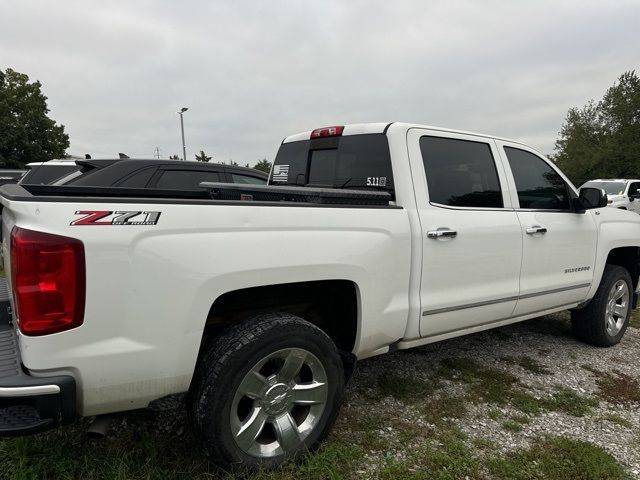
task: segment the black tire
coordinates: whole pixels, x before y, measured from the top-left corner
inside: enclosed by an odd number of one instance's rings
[[[600,347],[610,347],[620,342],[628,326],[630,316],[632,311],[631,306],[633,295],[633,285],[631,277],[628,271],[620,266],[607,264],[605,267],[601,281],[594,297],[586,307],[571,312],[571,324],[575,336],[586,343]],[[626,316],[620,318],[622,325],[614,335],[607,330],[607,311],[609,295],[615,284],[620,281],[625,281],[629,294],[628,305]]]
[[[190,396],[192,420],[200,434],[208,457],[222,468],[238,467],[249,470],[269,469],[291,460],[295,461],[309,451],[313,451],[328,434],[338,415],[344,388],[344,370],[338,350],[330,338],[321,329],[298,317],[284,313],[259,315],[231,327],[209,342],[197,368],[196,383],[192,387]],[[262,360],[281,353],[286,356],[290,351],[311,353],[306,357],[315,370],[320,363],[327,385],[322,394],[327,396],[320,413],[311,416],[312,407],[292,405],[294,389],[283,395],[274,389],[304,384],[303,373],[313,376],[312,368],[303,363],[289,383],[279,383],[285,361],[278,358],[269,361],[262,368],[272,368],[272,373],[259,371],[262,380],[267,379],[261,395],[253,399],[242,396],[240,388],[250,371],[256,372]],[[255,409],[260,409],[262,415],[274,415],[257,439],[264,437],[284,453],[271,452],[271,456],[257,456],[240,447],[234,437],[234,430],[240,423],[249,421]],[[304,427],[304,422],[310,422],[305,434],[300,433],[288,450],[278,436],[275,419],[278,415],[300,423],[298,427]],[[235,424],[233,414],[239,417],[238,394],[242,397],[242,408],[248,411],[247,416]],[[267,412],[283,406],[284,412]],[[303,409],[289,412],[287,408]],[[309,409],[305,417],[305,408]]]

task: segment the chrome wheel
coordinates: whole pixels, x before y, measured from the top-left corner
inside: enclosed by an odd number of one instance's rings
[[[298,449],[318,424],[325,409],[328,391],[326,371],[322,364],[312,353],[300,348],[286,348],[268,355],[251,368],[242,380],[234,396],[230,414],[231,433],[237,446],[249,455],[261,458],[275,457]]]
[[[611,289],[608,296],[606,312],[605,314],[606,328],[607,333],[611,336],[616,336],[622,328],[626,320],[629,309],[630,294],[628,284],[623,280],[617,280]]]

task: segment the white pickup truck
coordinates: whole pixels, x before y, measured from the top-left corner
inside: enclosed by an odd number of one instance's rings
[[[640,216],[607,207],[604,191],[587,187],[579,192],[554,164],[524,144],[496,137],[401,123],[375,123],[323,128],[287,137],[280,147],[267,186],[202,183],[202,196],[123,188],[7,185],[0,188],[4,261],[9,277],[13,318],[0,327],[0,434],[32,433],[73,421],[78,417],[142,408],[160,397],[188,391],[189,408],[210,458],[223,466],[272,467],[314,448],[327,434],[337,416],[344,387],[356,360],[513,323],[570,308],[576,337],[599,347],[619,343],[637,299],[640,264]]]

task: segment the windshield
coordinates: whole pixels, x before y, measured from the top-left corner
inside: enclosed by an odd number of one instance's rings
[[[585,187],[596,188],[603,189],[607,195],[622,195],[626,187],[626,182],[602,181],[590,181],[586,183],[580,188]]]

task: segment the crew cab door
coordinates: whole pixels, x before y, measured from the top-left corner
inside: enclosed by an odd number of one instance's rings
[[[493,140],[482,137],[421,129],[410,129],[407,138],[418,211],[422,232],[422,259],[420,336],[433,336],[509,318],[515,308],[519,291],[519,278],[522,249],[522,233],[516,213],[511,207],[511,200],[506,187],[506,176]]]
[[[585,299],[591,285],[596,254],[597,234],[596,224],[592,215],[597,214],[595,210],[577,214],[572,208],[571,199],[577,195],[568,181],[554,166],[531,149],[518,144],[497,141],[498,149],[509,174],[509,185],[512,198],[523,233],[523,250],[519,300],[514,315],[518,316],[558,307],[569,306]]]

